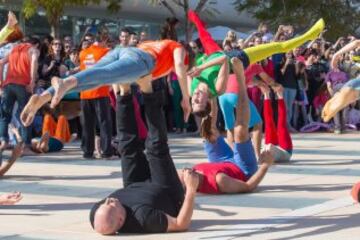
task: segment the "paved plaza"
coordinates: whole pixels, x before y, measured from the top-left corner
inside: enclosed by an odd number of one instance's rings
[[[352,184],[360,180],[360,136],[356,133],[349,133],[342,135],[320,133],[316,134],[294,134],[294,154],[291,163],[273,166],[255,193],[230,195],[198,195],[192,224],[189,232],[181,233],[145,235],[132,235],[103,237],[94,233],[89,223],[89,210],[93,203],[101,199],[122,185],[120,161],[90,160],[82,160],[78,142],[67,147],[60,153],[20,158],[5,177],[0,180],[0,192],[22,191],[24,198],[17,206],[0,206],[0,239],[48,240],[81,239],[91,240],[100,239],[197,239],[263,239],[269,240],[306,239],[339,240],[349,239],[353,240],[360,239],[360,206],[353,203],[349,194]],[[171,135],[170,144],[172,154],[178,170],[206,160],[202,148],[201,139],[191,137]]]

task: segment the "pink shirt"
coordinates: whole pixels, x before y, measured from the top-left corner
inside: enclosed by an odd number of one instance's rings
[[[238,94],[239,92],[239,88],[238,83],[236,77],[236,75],[234,74],[230,74],[228,80],[226,89],[225,93],[233,93]]]
[[[248,87],[252,87],[254,85],[251,83],[253,78],[257,75],[263,72],[264,72],[264,70],[262,66],[258,64],[251,64],[253,65],[249,65],[245,71],[246,84]],[[238,94],[239,92],[239,88],[237,79],[235,74],[230,74],[228,79],[227,86],[225,92],[226,93],[233,93]]]

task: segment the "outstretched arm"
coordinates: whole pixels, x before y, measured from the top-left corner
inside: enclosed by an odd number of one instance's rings
[[[338,67],[338,62],[342,55],[346,53],[351,51],[352,50],[357,48],[360,47],[360,40],[356,40],[352,42],[351,42],[342,48],[337,52],[334,55],[331,62],[331,68],[333,69],[337,69]]]
[[[174,52],[174,58],[175,72],[178,78],[182,94],[182,100],[181,105],[183,109],[184,115],[184,120],[186,123],[191,113],[191,109],[189,101],[189,92],[188,88],[187,75],[186,70],[187,72],[187,67],[184,63],[185,57],[185,50],[182,48],[176,48]]]
[[[207,62],[195,67],[188,72],[188,73],[191,77],[195,77],[199,75],[204,70],[212,66],[218,65],[222,65],[227,59],[227,56],[223,55],[225,56],[221,56]]]
[[[254,191],[257,187],[264,177],[273,161],[273,157],[270,151],[264,151],[260,156],[259,161],[263,161],[259,168],[254,175],[253,174],[247,182],[233,178],[223,173],[217,174],[216,177],[216,182],[218,186],[220,191],[224,193],[248,193]]]

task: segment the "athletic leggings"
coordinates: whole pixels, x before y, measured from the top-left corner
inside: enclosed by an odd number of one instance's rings
[[[272,104],[270,99],[264,99],[264,110],[265,132],[265,144],[270,144],[277,145],[287,152],[291,154],[293,147],[291,138],[287,128],[286,109],[285,103],[283,99],[277,99],[278,105],[278,124],[276,128],[273,117],[273,113]]]
[[[244,49],[243,51],[249,59],[249,64],[253,64],[277,53],[285,53],[303,44],[308,41],[315,39],[321,32],[324,28],[324,22],[321,18],[311,29],[304,34],[300,36],[287,41],[281,42],[275,42],[263,44],[257,46]],[[207,30],[205,24],[194,11],[190,10],[188,13],[188,17],[190,21],[194,23],[198,31],[199,37],[205,51],[205,55],[209,55],[215,52],[223,51],[211,36]]]

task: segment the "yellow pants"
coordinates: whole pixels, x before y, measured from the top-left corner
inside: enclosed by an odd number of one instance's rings
[[[282,42],[273,42],[252,47],[242,50],[247,54],[250,64],[252,64],[267,58],[268,57],[278,53],[285,53],[300,46],[306,42],[316,39],[323,30],[325,26],[324,19],[319,19],[312,28],[302,35],[298,37]]]

